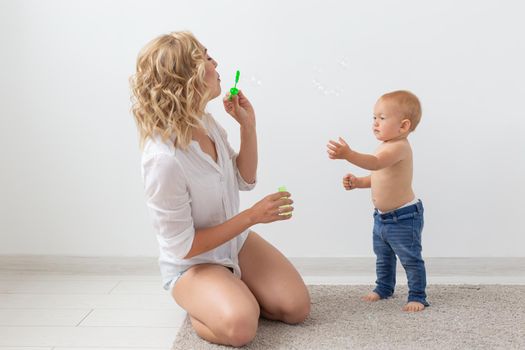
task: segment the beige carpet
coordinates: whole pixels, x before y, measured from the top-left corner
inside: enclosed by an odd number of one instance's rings
[[[370,290],[371,286],[335,285],[315,285],[308,287],[311,293],[312,303],[312,311],[310,317],[302,324],[293,326],[261,319],[257,336],[245,349],[421,349],[525,349],[525,286],[491,285],[432,285],[427,288],[428,300],[432,305],[420,313],[406,313],[401,311],[407,296],[406,286],[398,286],[394,298],[373,303],[363,303],[359,297]],[[173,346],[173,350],[225,349],[230,347],[213,345],[199,338],[192,329],[187,318],[179,331]]]

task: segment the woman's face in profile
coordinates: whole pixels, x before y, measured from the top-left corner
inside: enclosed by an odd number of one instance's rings
[[[207,85],[211,91],[210,99],[212,99],[219,96],[221,92],[220,80],[220,76],[216,70],[217,65],[218,65],[216,61],[208,54],[207,49],[204,49],[205,59],[206,60],[205,65],[205,81]]]

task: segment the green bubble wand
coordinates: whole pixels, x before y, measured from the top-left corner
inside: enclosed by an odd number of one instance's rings
[[[240,75],[240,71],[238,69],[236,72],[235,83],[234,88],[233,86],[230,90],[230,95],[229,100],[232,100],[232,97],[238,94],[239,90],[236,87],[237,84],[239,80]]]

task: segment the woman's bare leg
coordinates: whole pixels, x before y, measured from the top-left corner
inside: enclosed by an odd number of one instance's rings
[[[266,318],[293,324],[304,321],[310,312],[310,297],[307,289],[301,277],[293,265],[289,262],[287,258],[268,242],[252,231],[249,235],[239,254],[239,262],[242,274],[242,278],[257,300],[260,306],[262,315]]]
[[[184,273],[175,284],[172,294],[177,303],[188,312],[192,325],[199,336],[213,343],[229,345],[238,347],[247,344],[255,337],[260,311],[257,301],[246,285],[223,266],[211,264],[203,264],[194,266]]]

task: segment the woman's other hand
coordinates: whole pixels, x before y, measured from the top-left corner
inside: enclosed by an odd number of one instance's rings
[[[253,223],[253,224],[264,223],[268,223],[280,220],[287,220],[291,218],[294,207],[290,205],[294,202],[289,197],[292,195],[288,192],[276,192],[265,197],[250,208],[250,217]]]

